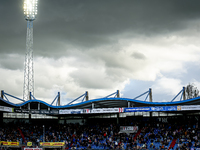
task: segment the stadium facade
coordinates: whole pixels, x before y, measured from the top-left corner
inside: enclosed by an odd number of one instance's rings
[[[61,122],[69,120],[73,118],[80,118],[86,120],[89,118],[98,118],[98,116],[102,118],[116,118],[116,121],[119,122],[120,118],[124,118],[132,116],[153,117],[163,117],[176,116],[195,115],[199,116],[200,106],[200,97],[185,100],[166,102],[152,102],[151,91],[150,89],[146,96],[149,97],[149,101],[136,100],[137,96],[135,99],[125,98],[121,98],[119,95],[119,91],[110,95],[114,97],[107,96],[103,98],[88,100],[88,92],[81,96],[83,98],[82,102],[77,103],[73,104],[77,99],[73,100],[73,101],[66,105],[60,105],[60,97],[59,93],[51,104],[49,104],[43,101],[36,99],[30,95],[30,100],[26,101],[22,101],[21,103],[14,103],[8,100],[6,94],[12,97],[17,98],[2,91],[1,90],[0,107],[1,122],[10,118],[25,118],[30,120],[35,118],[43,118],[56,119]],[[56,105],[52,105],[55,101]]]
[[[147,97],[149,97],[149,101],[145,101],[139,100],[135,100],[139,97],[133,99],[127,98],[121,98],[119,95],[119,91],[113,94],[103,98],[88,100],[88,92],[81,96],[79,98],[83,98],[82,102],[74,103],[78,98],[67,104],[68,105],[60,105],[60,95],[59,93],[50,105],[44,101],[39,100],[30,95],[30,100],[24,101],[18,98],[17,99],[23,101],[20,103],[14,103],[8,100],[7,96],[15,97],[2,91],[1,90],[0,107],[0,127],[5,124],[13,123],[18,124],[27,124],[32,125],[36,124],[40,126],[45,130],[45,125],[59,124],[64,127],[65,125],[69,125],[71,123],[78,123],[82,125],[90,126],[92,124],[105,123],[116,124],[120,124],[120,130],[119,134],[130,132],[137,132],[136,135],[141,131],[140,126],[126,126],[133,122],[142,122],[143,126],[148,122],[149,123],[155,122],[165,124],[172,124],[178,122],[188,122],[188,120],[194,124],[198,127],[199,123],[200,113],[200,97],[185,100],[166,102],[152,102],[151,90],[149,90]],[[46,140],[44,138],[40,144],[39,149],[42,150],[47,148],[50,149],[56,148],[57,149],[65,149],[67,145],[62,142],[43,142]],[[32,146],[28,146],[29,142],[27,141],[26,145],[20,145],[19,142],[10,142],[0,141],[3,144],[4,148],[19,149],[26,147],[24,150],[32,150],[35,148]],[[43,131],[44,136],[45,135],[45,131]],[[173,144],[172,140],[169,142]],[[56,105],[52,104],[56,103]]]

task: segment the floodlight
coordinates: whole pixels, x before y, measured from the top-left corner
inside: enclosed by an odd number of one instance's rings
[[[38,0],[24,0],[24,15],[26,20],[35,20],[35,18],[37,14],[37,6]]]
[[[23,94],[23,98],[24,100],[28,100],[31,99],[31,95],[34,95],[34,76],[33,59],[33,21],[35,20],[37,13],[37,6],[38,0],[24,0],[24,7],[23,5],[24,11],[24,16],[27,22],[27,28],[26,45],[26,51],[24,67],[24,81]]]

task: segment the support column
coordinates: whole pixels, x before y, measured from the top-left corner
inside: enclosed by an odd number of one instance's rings
[[[84,126],[85,123],[84,116],[82,116],[82,122]]]
[[[4,92],[5,91],[1,90],[1,97],[3,100],[4,96]]]
[[[43,125],[43,142],[45,142],[45,125]]]
[[[29,122],[31,122],[31,118],[30,109],[30,103],[28,103],[29,116]]]
[[[31,122],[31,114],[29,114],[29,122]]]
[[[38,110],[40,110],[40,103],[38,103]]]
[[[154,101],[152,99],[152,90],[153,89],[149,88],[149,102],[150,102]]]
[[[92,109],[96,108],[95,107],[93,102],[92,105]]]
[[[30,101],[28,104],[28,110],[30,110]]]
[[[86,95],[85,99],[87,102],[89,98],[88,91],[86,91]]]
[[[58,106],[60,106],[60,92],[58,92]]]
[[[149,88],[149,102],[150,102],[154,101],[152,99],[152,90],[153,89]],[[150,112],[150,119],[152,119],[152,112]]]
[[[184,88],[183,86],[183,100],[187,100],[186,99],[185,86]]]
[[[29,92],[29,100],[31,100],[31,92]]]
[[[120,98],[120,94],[118,89],[117,92],[117,98]]]
[[[117,115],[117,124],[119,124],[119,112]]]
[[[0,112],[0,126],[3,125],[3,112]]]
[[[130,102],[128,102],[128,108],[130,108]]]

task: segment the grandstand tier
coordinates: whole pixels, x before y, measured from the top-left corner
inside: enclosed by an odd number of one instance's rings
[[[200,114],[200,97],[183,101],[162,103],[163,102],[145,102],[131,99],[117,98],[107,98],[91,100],[75,104],[59,106],[54,106],[38,100],[32,100],[24,102],[20,104],[14,104],[1,98],[0,101],[0,137],[1,149],[17,149],[32,150],[55,149],[147,149],[151,150],[162,149],[176,149],[180,150],[185,149],[200,149],[200,130],[199,126]]]

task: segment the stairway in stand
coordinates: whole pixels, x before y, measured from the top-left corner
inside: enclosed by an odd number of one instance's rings
[[[173,139],[169,147],[169,149],[174,147],[176,143],[176,140],[178,139]]]
[[[134,140],[136,140],[137,136],[140,134],[142,129],[138,130],[138,131],[134,137]]]

